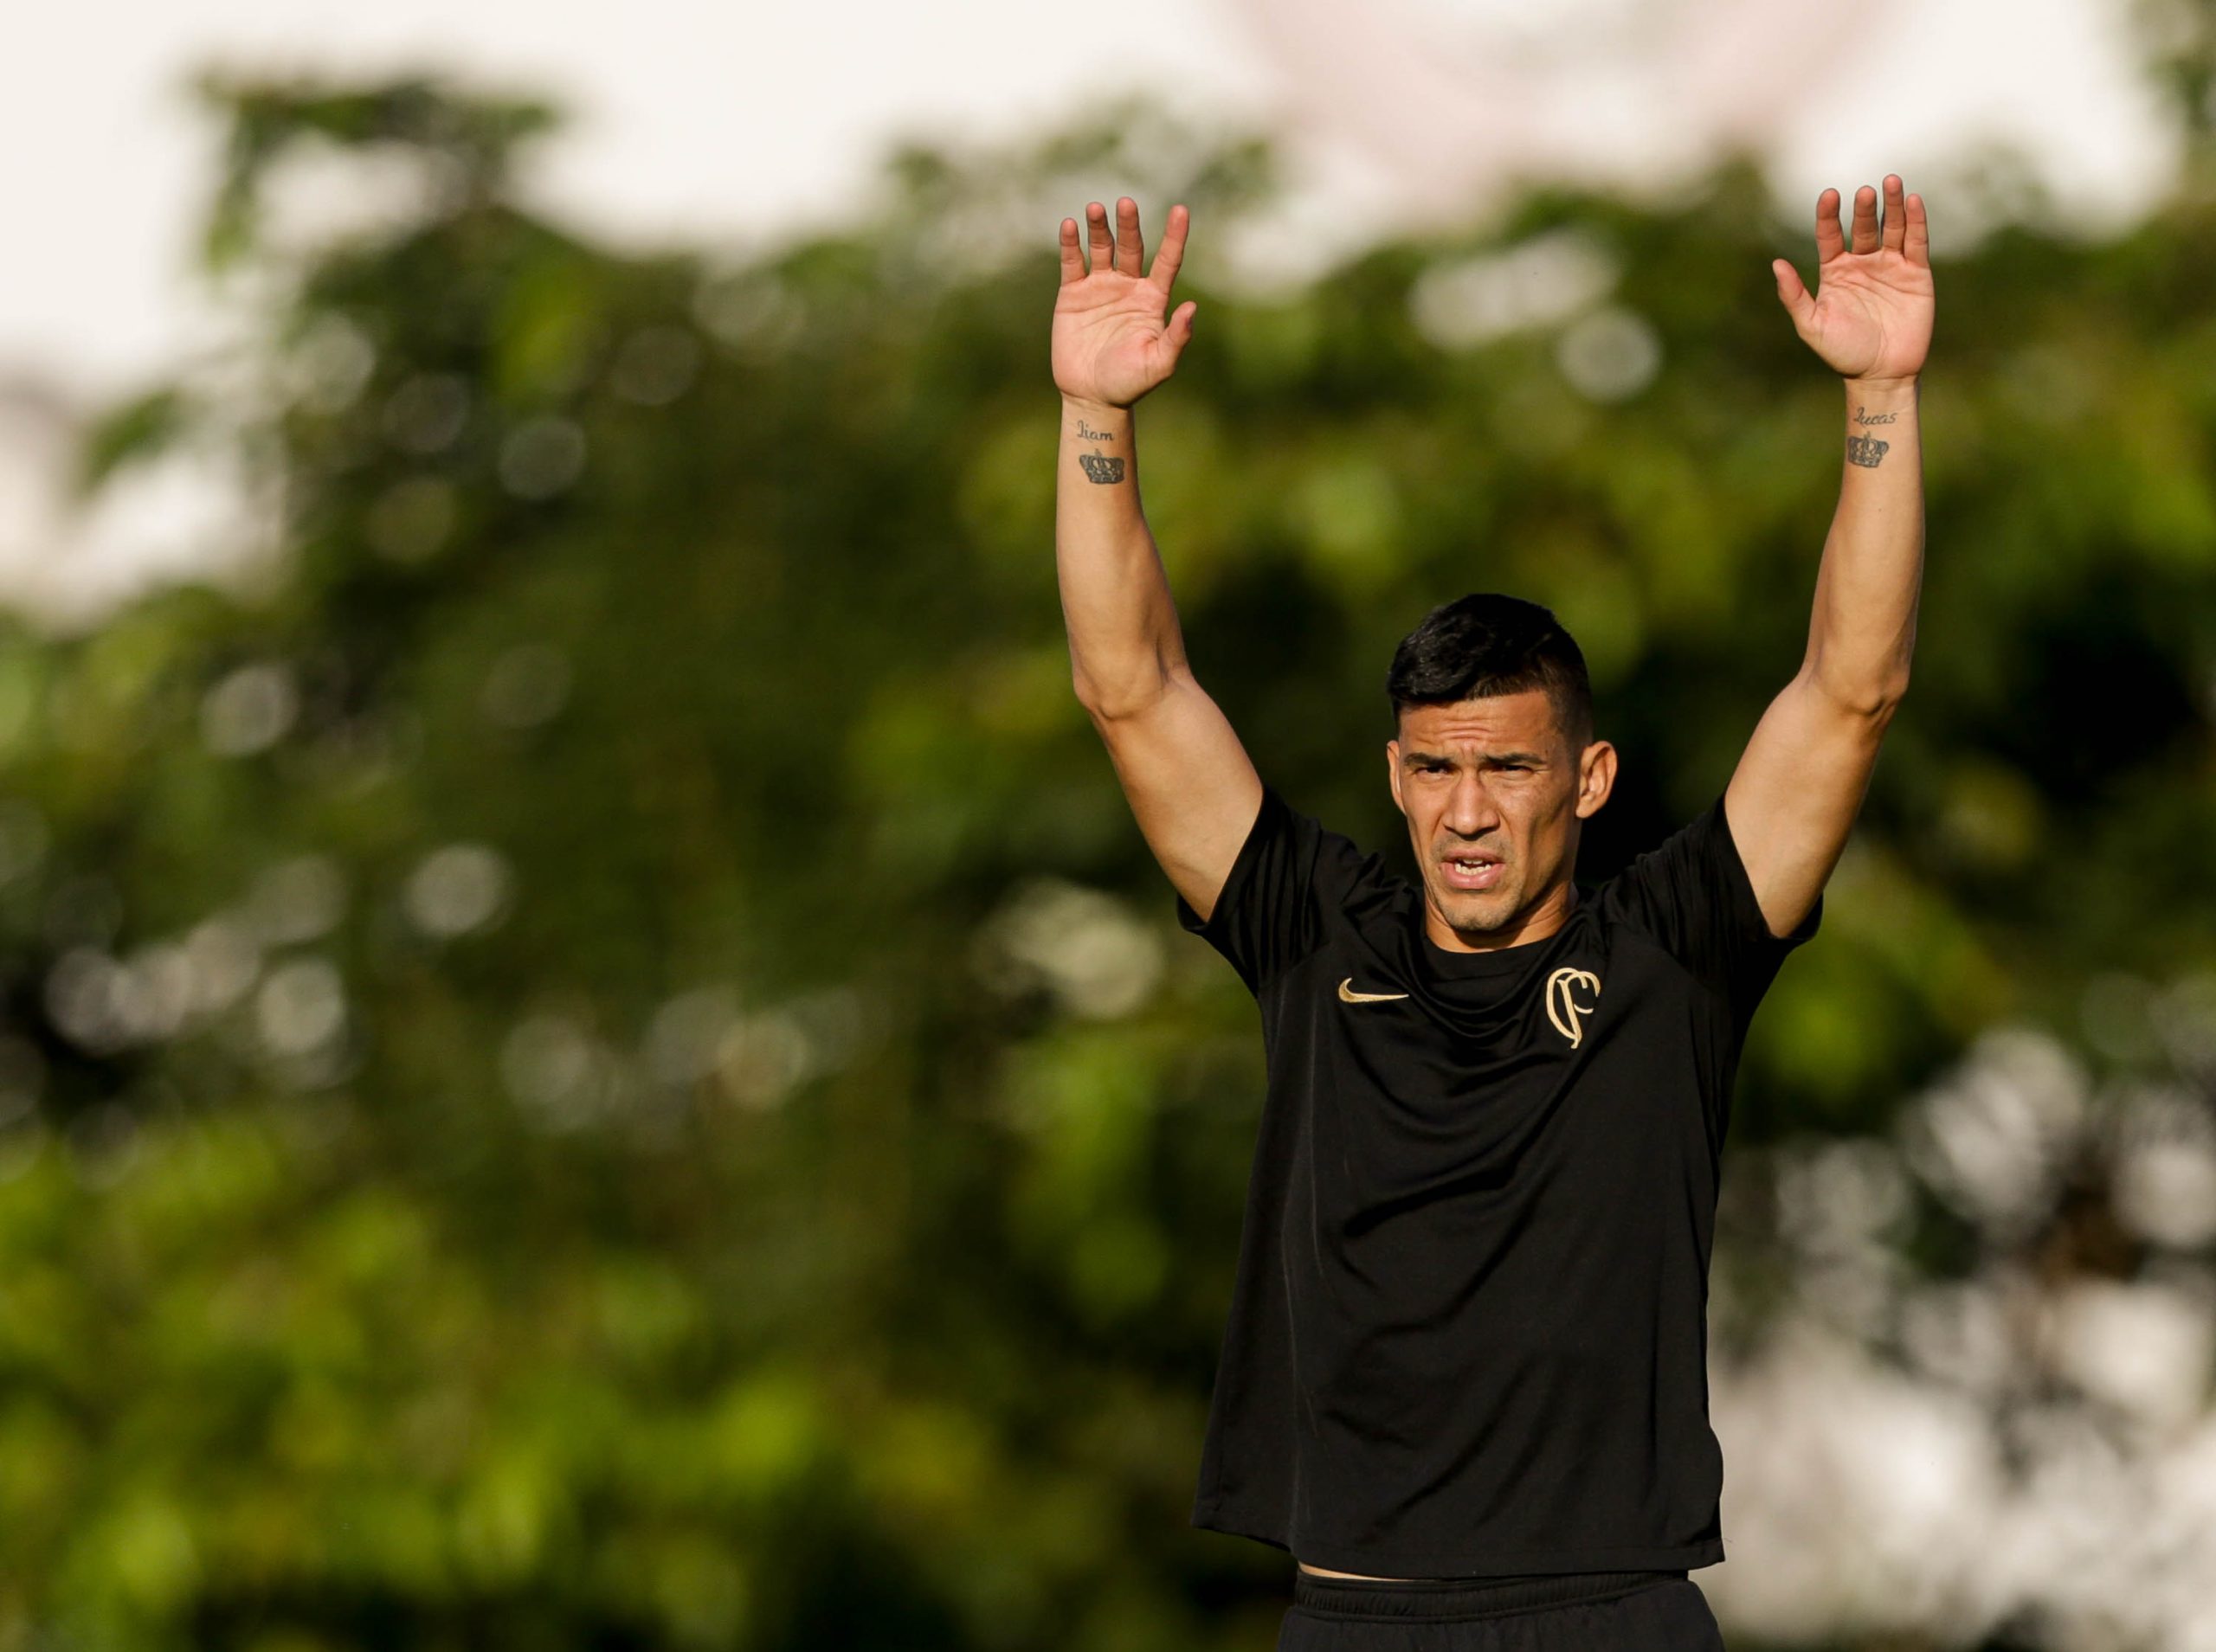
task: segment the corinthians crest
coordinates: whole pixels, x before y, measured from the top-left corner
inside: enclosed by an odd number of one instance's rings
[[[1549,1019],[1575,1048],[1581,1039],[1581,1018],[1597,1008],[1597,1002],[1578,1003],[1575,994],[1581,990],[1596,1000],[1601,990],[1600,978],[1592,972],[1569,966],[1555,969],[1546,983],[1545,1006]]]

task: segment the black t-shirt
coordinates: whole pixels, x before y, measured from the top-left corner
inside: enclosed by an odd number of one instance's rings
[[[1267,1084],[1191,1524],[1260,1540],[1325,1569],[1399,1578],[1704,1567],[1721,1561],[1721,1451],[1708,1419],[1706,1299],[1719,1163],[1737,1060],[1754,1009],[1788,952],[1818,930],[1821,896],[1790,936],[1772,937],[1727,826],[1722,799],[1596,891],[1581,890],[1563,929],[1546,939],[1492,952],[1447,952],[1426,934],[1423,890],[1266,787],[1259,814],[1206,922],[1180,896],[1177,918],[1230,961],[1260,1005]]]

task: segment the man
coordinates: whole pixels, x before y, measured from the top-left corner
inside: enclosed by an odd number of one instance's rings
[[[1721,1561],[1721,1456],[1707,1418],[1705,1301],[1717,1173],[1737,1058],[1755,1008],[1789,950],[1808,939],[1910,670],[1923,550],[1917,382],[1934,317],[1924,203],[1888,175],[1881,228],[1875,190],[1858,191],[1849,246],[1833,190],[1818,199],[1819,294],[1775,260],[1778,293],[1801,338],[1846,382],[1841,496],[1819,567],[1807,657],[1762,717],[1723,792],[1693,821],[1591,895],[1572,883],[1581,826],[1607,803],[1617,768],[1614,746],[1594,738],[1583,657],[1547,609],[1509,596],[1473,595],[1439,607],[1400,646],[1388,678],[1397,734],[1386,746],[1388,787],[1408,823],[1420,884],[1289,805],[1259,777],[1233,729],[1189,671],[1170,594],[1139,503],[1131,406],[1169,375],[1193,332],[1193,303],[1163,319],[1187,238],[1182,205],[1146,274],[1135,202],[1089,205],[1090,267],[1066,218],[1051,362],[1063,402],[1056,552],[1077,695],[1098,727],[1146,840],[1176,889],[1178,920],[1229,960],[1262,1008],[1269,1080],[1193,1523],[1285,1547],[1298,1561],[1281,1649],[1387,1647],[1394,1624],[1451,1619],[1467,1646],[1715,1648],[1721,1637],[1689,1570]]]

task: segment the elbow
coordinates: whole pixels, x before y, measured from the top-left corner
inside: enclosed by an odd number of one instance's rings
[[[1904,697],[1907,688],[1907,679],[1904,677],[1886,681],[1873,687],[1866,686],[1849,697],[1846,703],[1854,710],[1871,719],[1881,722],[1889,721]]]
[[[1169,685],[1164,684],[1153,692],[1117,695],[1080,692],[1078,696],[1080,705],[1096,724],[1123,721],[1151,709],[1159,703],[1169,690]]]
[[[1176,687],[1178,672],[1156,666],[1110,686],[1087,676],[1081,671],[1073,672],[1073,690],[1079,704],[1095,721],[1111,721],[1126,717],[1153,707]]]
[[[1889,722],[1904,697],[1908,687],[1908,676],[1904,671],[1880,678],[1840,681],[1816,670],[1808,673],[1811,683],[1833,703],[1856,715],[1881,724]]]
[[[1097,723],[1113,720],[1128,713],[1124,708],[1127,702],[1080,675],[1073,678],[1074,697],[1091,719]]]
[[[1080,705],[1094,721],[1111,720],[1127,714],[1132,697],[1129,693],[1118,691],[1079,672],[1073,676],[1073,692]]]

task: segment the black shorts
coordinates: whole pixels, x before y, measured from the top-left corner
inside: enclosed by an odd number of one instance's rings
[[[1282,1623],[1276,1652],[1724,1652],[1719,1627],[1699,1587],[1683,1571],[1568,1574],[1556,1577],[1426,1581],[1360,1580],[1317,1577],[1295,1567],[1292,1603]]]

